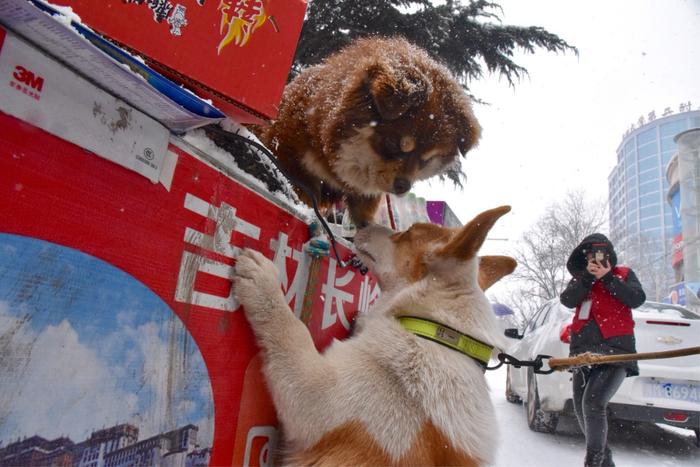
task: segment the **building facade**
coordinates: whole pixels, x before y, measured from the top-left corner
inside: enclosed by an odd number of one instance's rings
[[[75,467],[103,467],[105,458],[108,454],[136,443],[138,439],[139,431],[137,427],[129,424],[121,424],[105,429],[103,429],[93,432],[87,440],[77,445],[75,449]]]
[[[667,199],[672,208],[674,215],[674,231],[672,265],[674,272],[675,283],[671,291],[670,302],[683,305],[700,312],[700,126],[678,134],[675,138],[679,148],[677,153],[672,159],[667,169],[667,176],[670,186]]]
[[[4,447],[0,446],[0,467],[26,467],[41,466],[64,467],[126,467],[149,466],[174,467],[203,467],[208,465],[211,455],[211,448],[200,448],[197,443],[198,426],[191,424],[139,441],[139,428],[130,424],[121,424],[93,432],[89,438],[77,444],[66,437],[49,440],[37,435],[11,443]]]
[[[700,110],[691,110],[691,104],[687,103],[680,106],[678,114],[667,108],[662,117],[657,118],[652,111],[647,120],[640,118],[639,125],[627,132],[617,150],[617,163],[608,177],[609,197],[610,235],[621,261],[633,268],[643,284],[649,300],[662,301],[668,297],[672,287],[677,281],[672,267],[674,230],[673,223],[673,206],[667,202],[670,185],[666,175],[669,163],[678,150],[675,136],[691,128],[700,127]]]
[[[174,467],[185,467],[187,462],[187,456],[194,451],[197,446],[197,439],[198,427],[191,424],[166,433],[162,433],[144,440],[129,445],[121,449],[116,450],[106,455],[104,459],[104,467],[129,467],[145,465],[154,465]]]
[[[71,467],[74,463],[74,444],[68,437],[62,437],[52,440],[48,440],[40,436],[36,435],[9,444],[3,448],[0,448],[0,467],[6,467],[29,466],[49,466]]]

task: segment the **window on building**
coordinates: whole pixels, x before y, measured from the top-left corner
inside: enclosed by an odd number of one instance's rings
[[[669,152],[663,153],[662,158],[662,162],[664,170],[667,168],[668,164],[672,158],[675,153],[675,151],[671,152]]]
[[[639,177],[640,191],[642,191],[640,186],[648,182],[655,181],[658,183],[660,181],[660,177],[659,173],[658,168],[639,173]]]
[[[650,142],[655,141],[656,137],[656,129],[655,127],[640,133],[637,137],[637,145],[640,146]]]
[[[650,205],[659,203],[659,191],[652,193],[644,195],[639,198],[639,202],[641,207],[649,206]]]
[[[648,144],[643,146],[638,149],[638,157],[640,160],[649,157],[658,153],[658,149],[655,141],[654,143]]]
[[[652,231],[656,230],[660,231],[660,219],[657,217],[653,217],[649,218],[640,220],[640,231],[647,233],[654,233]]]
[[[640,208],[640,217],[642,221],[646,218],[653,216],[657,217],[661,215],[661,208],[659,204],[655,204],[657,205],[652,205]]]
[[[651,169],[658,169],[659,165],[658,159],[656,153],[654,156],[643,160],[640,160],[639,165],[639,169],[640,173]]]
[[[659,187],[660,185],[658,180],[655,180],[650,182],[644,183],[640,183],[639,188],[639,192],[640,196],[651,193],[659,191]]]
[[[661,151],[664,152],[675,152],[677,149],[677,144],[673,141],[673,136],[670,136],[665,138],[661,139]]]
[[[674,136],[687,128],[687,119],[683,118],[685,119],[681,119],[663,124],[660,126],[661,137]]]

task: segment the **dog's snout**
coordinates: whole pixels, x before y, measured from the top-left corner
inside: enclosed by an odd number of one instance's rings
[[[368,227],[370,224],[370,222],[366,220],[363,220],[358,223],[357,223],[356,227],[359,229],[362,229]]]
[[[409,191],[411,187],[411,182],[408,180],[404,178],[396,178],[394,181],[394,192],[399,195],[403,194]]]

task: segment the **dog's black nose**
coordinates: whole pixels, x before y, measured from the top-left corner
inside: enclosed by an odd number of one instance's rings
[[[366,228],[369,224],[369,221],[364,220],[359,222],[356,225],[357,228],[360,229]]]
[[[403,194],[409,191],[411,187],[411,183],[409,180],[402,178],[396,178],[394,182],[394,192],[399,195]]]

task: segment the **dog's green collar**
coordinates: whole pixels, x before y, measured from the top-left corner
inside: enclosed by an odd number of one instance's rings
[[[466,355],[474,359],[483,366],[486,367],[490,359],[493,349],[493,347],[449,327],[426,319],[407,316],[402,316],[397,318],[402,327],[408,331],[416,335],[443,345]]]

